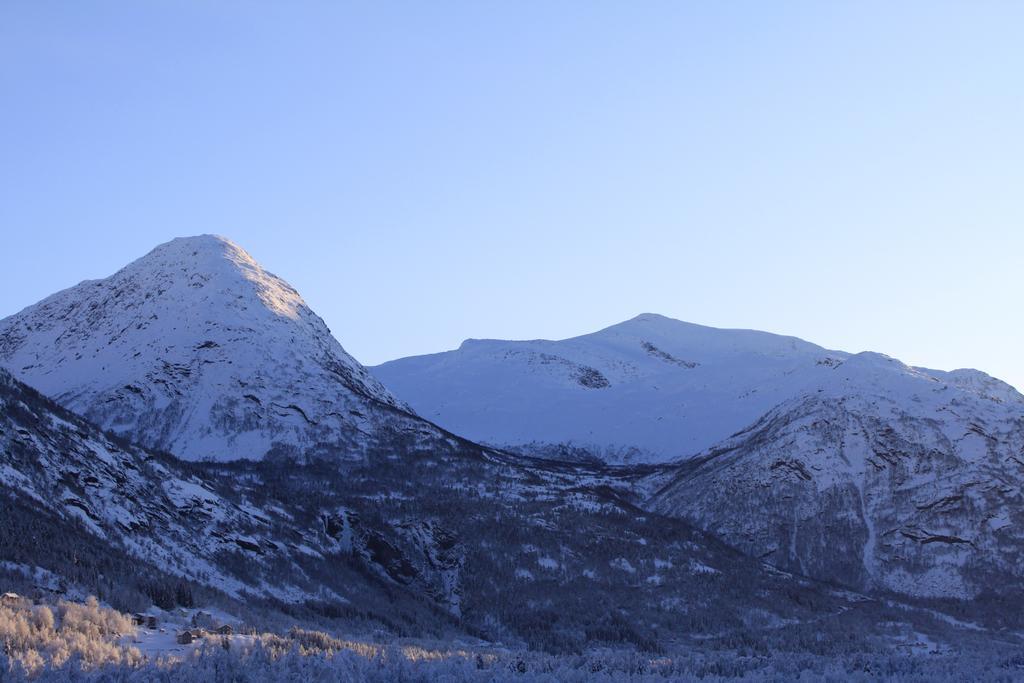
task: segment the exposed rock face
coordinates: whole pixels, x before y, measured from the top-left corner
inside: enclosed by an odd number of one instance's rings
[[[358,451],[366,437],[398,413],[408,410],[339,345],[322,321],[286,282],[267,272],[240,247],[219,236],[174,239],[104,280],[87,281],[52,296],[0,322],[0,362],[20,379],[101,426],[142,444],[190,459],[257,459],[274,452],[339,456]]]
[[[381,577],[422,593],[456,617],[461,616],[461,574],[464,562],[464,549],[456,535],[444,529],[435,521],[407,521],[387,526],[387,534],[365,526],[355,511],[343,509],[321,515],[324,533],[337,551],[346,553],[358,558]]]

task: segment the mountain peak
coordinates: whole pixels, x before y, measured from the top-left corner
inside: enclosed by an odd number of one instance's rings
[[[223,236],[203,235],[176,239],[159,246],[106,279],[87,281],[49,297],[0,323],[0,361],[20,379],[105,428],[130,434],[144,445],[167,450],[188,458],[261,457],[269,451],[342,452],[358,447],[352,440],[372,431],[372,425],[360,425],[379,407],[406,409],[339,345],[323,322],[288,283],[266,270],[243,249]]]
[[[673,318],[657,313],[645,312],[621,322],[613,325],[605,329],[611,329],[621,327],[625,328],[640,327],[670,328],[679,327],[688,327],[702,329],[714,329]]]
[[[174,248],[209,249],[220,249],[231,248],[244,251],[240,246],[229,238],[221,235],[206,233],[203,234],[177,237],[154,247],[153,251]]]
[[[695,354],[717,356],[729,356],[737,353],[777,357],[801,356],[816,357],[829,352],[824,348],[796,337],[749,329],[719,328],[687,322],[654,313],[643,313],[638,316],[576,339],[580,341],[601,340],[605,343],[622,345],[651,344],[670,351],[674,349],[684,354]]]
[[[652,322],[656,323],[665,322],[679,323],[685,321],[680,321],[658,313],[644,312],[646,313],[641,313],[625,322]]]
[[[135,261],[135,263],[178,265],[192,269],[216,269],[232,264],[237,266],[246,265],[258,267],[257,262],[239,245],[228,238],[219,235],[203,234],[192,236],[178,237],[157,246],[148,253]]]
[[[177,281],[192,289],[200,289],[208,285],[233,290],[248,289],[244,294],[255,294],[267,309],[278,315],[298,321],[306,305],[298,292],[282,279],[267,271],[243,248],[229,239],[218,235],[204,234],[196,236],[176,238],[158,246],[146,255],[126,267],[124,271],[160,275],[173,281]]]
[[[456,351],[388,362],[374,369],[375,375],[419,412],[451,430],[481,442],[517,447],[533,444],[572,444],[608,458],[663,460],[695,453],[751,423],[771,407],[824,376],[846,356],[794,338],[749,330],[720,329],[688,323],[653,313],[646,313],[596,332],[558,341],[538,340],[512,341],[467,339]]]

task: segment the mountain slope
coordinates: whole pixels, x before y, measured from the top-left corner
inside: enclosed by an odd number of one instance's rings
[[[561,341],[523,341],[467,340],[457,351],[397,360],[370,369],[374,374],[422,415],[455,432],[486,443],[520,447],[568,444],[609,460],[664,461],[696,453],[748,425],[773,406],[805,390],[848,356],[794,338],[747,330],[724,330],[693,325],[648,313],[595,333]]]
[[[773,570],[679,520],[641,514],[628,482],[587,467],[527,462],[488,452],[462,441],[418,443],[412,433],[370,445],[365,459],[335,462],[236,461],[229,463],[187,463],[113,439],[0,370],[0,579],[9,573],[52,577],[46,590],[61,592],[77,586],[127,608],[140,609],[139,592],[172,608],[184,593],[257,614],[262,610],[315,624],[325,619],[337,628],[447,638],[471,636],[560,652],[574,652],[603,643],[655,649],[690,640],[702,646],[713,636],[731,642],[753,624],[772,629],[806,621],[841,632],[852,620],[876,621],[880,603]]]
[[[355,451],[388,415],[407,410],[338,344],[324,324],[287,283],[262,269],[243,249],[223,238],[206,235],[167,242],[106,279],[84,282],[47,298],[0,322],[0,363],[20,379],[92,421],[147,446],[166,450],[190,459],[260,458],[268,453],[341,454]]]
[[[879,588],[918,596],[973,597],[985,591],[998,591],[1019,582],[1024,573],[1024,400],[1013,388],[977,372],[942,373],[911,368],[878,354],[859,354],[835,369],[832,378],[814,391],[778,405],[750,427],[677,468],[675,476],[648,504],[651,509],[689,519],[738,547],[777,566],[863,588]]]
[[[420,412],[484,441],[509,443],[543,452],[560,452],[548,444],[566,442],[599,454],[620,455],[634,445],[653,458],[689,454],[693,457],[670,466],[670,480],[644,506],[651,511],[686,519],[748,553],[787,570],[864,589],[880,589],[918,596],[967,598],[1024,577],[1024,518],[1019,515],[1024,496],[1024,397],[1008,385],[977,370],[938,371],[909,367],[882,354],[830,352],[799,340],[753,332],[704,328],[647,314],[594,334],[559,342],[467,342],[459,351],[393,362],[373,370]]]
[[[66,407],[59,407],[5,372],[0,383],[0,498],[5,514],[25,522],[5,529],[61,528],[110,549],[110,557],[130,557],[247,604],[333,615],[396,633],[471,634],[575,652],[595,642],[625,642],[654,649],[688,631],[724,634],[761,619],[768,623],[832,616],[863,600],[771,570],[683,521],[647,515],[637,506],[658,480],[639,482],[651,468],[626,471],[526,458],[479,447],[414,416],[344,352],[291,288],[262,270],[238,247],[220,238],[200,237],[169,242],[106,280],[78,284],[0,323],[0,359]],[[45,545],[9,537],[0,547],[0,560],[62,574],[75,572]],[[68,410],[77,409],[111,432],[139,439],[151,449],[123,443]],[[211,462],[184,462],[151,447]]]
[[[754,331],[716,329],[682,322],[652,314],[645,314],[589,335],[558,341],[467,340],[457,351],[394,360],[370,370],[420,414],[453,431],[483,443],[563,457],[582,451],[608,461],[664,462],[697,454],[752,424],[777,404],[818,391],[837,380],[834,370],[855,356],[845,352],[828,350],[795,338]],[[1010,386],[973,369],[944,372],[915,369],[920,376],[974,395],[991,394],[1011,403],[1021,396]],[[872,382],[869,365],[854,363],[868,374],[845,376],[844,383]]]
[[[169,455],[151,452],[109,435],[0,370],[0,578],[5,571],[54,576],[65,586],[98,593],[123,606],[141,610],[140,595],[174,606],[176,586],[190,586],[241,609],[276,609],[284,604],[292,615],[306,605],[313,619],[318,613],[359,615],[360,620],[401,628],[420,623],[443,631],[460,608],[463,545],[435,523],[408,516],[396,524],[358,513],[362,496],[347,491],[348,480],[337,462],[308,466],[292,462],[273,462],[246,467],[238,460],[226,471],[212,469],[210,464],[183,462]],[[448,448],[455,459],[466,457],[461,445]]]
[[[283,521],[252,507],[226,487],[187,469],[171,457],[156,455],[107,436],[90,424],[53,403],[0,369],[0,497],[17,505],[22,515],[51,517],[83,534],[170,574],[181,576],[236,596],[244,593],[268,596],[278,592],[302,595],[302,590],[287,584],[302,573],[254,585],[241,581],[229,567],[231,557],[238,552],[245,556],[252,577],[272,568],[272,548],[282,547],[289,535],[274,529]],[[15,557],[20,543],[9,538],[2,557],[7,560],[26,560],[60,574],[62,570],[47,539],[37,539],[21,552],[29,557]],[[306,584],[309,595],[316,595],[320,589]]]

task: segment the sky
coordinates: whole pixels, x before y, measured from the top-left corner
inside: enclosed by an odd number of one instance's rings
[[[4,0],[0,8],[0,318],[83,279],[104,277],[173,236],[223,233],[297,288],[349,351],[365,364],[457,347],[464,338],[562,338],[587,333],[649,311],[711,326],[750,328],[795,335],[833,349],[881,351],[909,363],[942,369],[977,367],[1024,389],[1024,51],[1020,39],[1024,2],[761,2],[491,1],[441,2],[65,2]]]

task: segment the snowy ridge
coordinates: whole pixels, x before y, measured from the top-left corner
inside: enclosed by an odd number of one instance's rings
[[[456,351],[395,360],[370,370],[420,414],[453,431],[480,442],[540,453],[583,451],[613,462],[663,462],[691,456],[742,430],[778,404],[815,392],[838,381],[876,383],[883,394],[886,374],[864,359],[885,356],[828,350],[796,338],[748,330],[726,330],[693,325],[653,314],[645,314],[595,333],[560,341],[468,340]],[[973,369],[948,373],[911,368],[894,361],[897,372],[1007,403],[1024,405],[1024,398],[1010,386]]]
[[[561,341],[524,341],[468,340],[456,351],[397,360],[372,368],[373,373],[421,414],[455,432],[486,443],[516,447],[555,444],[584,449],[609,460],[664,461],[694,453],[737,431],[795,392],[808,381],[807,375],[826,372],[830,367],[819,363],[846,358],[797,339],[751,331],[720,330],[684,323],[652,314],[646,314],[595,333]]]
[[[190,459],[260,458],[271,452],[336,455],[358,450],[365,437],[378,429],[381,415],[408,410],[344,350],[291,286],[265,270],[242,249],[225,238],[206,235],[169,241],[106,279],[87,281],[56,294],[0,322],[0,360],[14,375],[103,427],[128,436],[146,446],[170,451]]]

